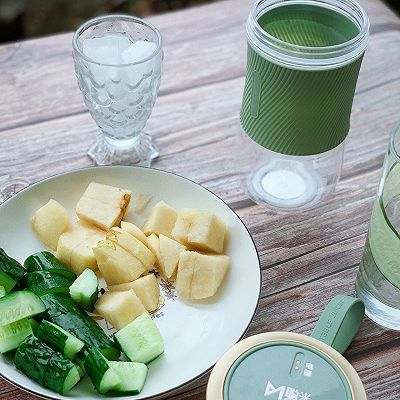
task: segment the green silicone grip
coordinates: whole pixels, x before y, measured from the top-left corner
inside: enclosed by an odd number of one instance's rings
[[[294,69],[273,63],[262,56],[249,44],[248,50],[247,73],[240,116],[241,124],[248,136],[257,143],[270,150],[283,154],[298,156],[303,156],[323,153],[336,147],[343,142],[349,131],[351,110],[358,76],[362,61],[362,56],[350,63],[341,67],[327,70],[306,70]]]
[[[343,354],[350,344],[359,330],[364,316],[365,310],[363,302],[359,299],[343,295],[337,295],[328,304],[318,321],[313,331],[311,336],[329,345],[342,354]]]

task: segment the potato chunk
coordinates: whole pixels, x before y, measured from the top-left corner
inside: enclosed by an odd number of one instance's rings
[[[127,325],[140,315],[146,312],[145,308],[132,289],[127,291],[119,292],[107,292],[99,298],[99,299],[95,304],[95,311],[100,315],[116,329],[119,330]]]
[[[60,261],[71,269],[75,274],[80,275],[86,268],[90,268],[93,270],[97,270],[97,263],[92,249],[97,246],[97,243],[105,239],[106,233],[94,226],[89,225],[82,221],[78,221],[78,222],[70,226],[70,228],[60,236],[58,243],[56,256]]]
[[[54,250],[56,250],[59,237],[70,227],[70,217],[66,209],[61,204],[51,198],[48,203],[38,209],[32,218],[32,227],[42,242]]]
[[[168,236],[170,236],[173,228],[176,222],[177,214],[176,210],[171,207],[164,202],[160,200],[152,209],[142,229],[145,234],[148,235],[154,233],[158,235],[161,234]]]
[[[126,232],[130,234],[147,246],[147,240],[146,236],[139,227],[138,227],[132,223],[124,221],[121,221],[121,229]]]
[[[155,266],[160,273],[163,278],[166,279],[166,277],[161,258],[160,249],[160,244],[159,239],[156,234],[155,235],[154,233],[147,237],[147,241],[149,249],[152,251],[156,258],[156,262]]]
[[[133,236],[119,228],[115,227],[110,229],[109,233],[108,233],[106,238],[116,243],[124,249],[140,260],[146,269],[149,270],[153,269],[156,258],[150,249],[140,241]]]
[[[185,299],[202,299],[212,297],[216,293],[222,282],[229,268],[230,260],[228,256],[224,255],[206,255],[190,251],[186,251],[181,254],[179,262],[176,283],[176,289],[178,294]]]
[[[97,262],[98,267],[108,285],[112,285],[130,282],[136,279],[146,271],[146,269],[140,260],[115,243],[109,240],[104,240],[98,244],[98,246],[93,249]]]
[[[224,244],[227,228],[223,221],[222,221],[214,214],[209,212],[192,209],[182,209],[179,213],[174,227],[172,231],[172,236],[177,240],[194,248],[205,251],[210,251],[218,253],[222,253],[224,248]]]
[[[109,286],[108,289],[110,291],[120,291],[133,290],[143,304],[147,311],[154,311],[158,308],[160,292],[160,288],[156,278],[154,274],[150,274],[128,283],[116,285]]]
[[[186,247],[180,243],[161,234],[159,237],[159,241],[160,255],[162,266],[165,276],[170,280],[176,273],[177,268],[180,256],[181,253],[186,250]]]
[[[91,182],[81,198],[78,202],[76,208],[76,212],[79,218],[97,226],[101,229],[105,230],[109,230],[111,227],[119,225],[126,211],[131,199],[131,192],[127,190],[115,187]]]

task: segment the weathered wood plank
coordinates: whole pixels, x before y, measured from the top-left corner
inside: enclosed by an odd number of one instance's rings
[[[0,398],[5,393],[9,393],[10,391],[17,390],[17,388],[3,379],[0,379]]]

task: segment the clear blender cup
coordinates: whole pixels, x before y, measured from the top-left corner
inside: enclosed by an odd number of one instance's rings
[[[350,115],[357,81],[369,33],[368,17],[360,6],[353,0],[258,0],[254,6],[247,21],[248,55],[246,80],[241,111],[241,123],[250,145],[254,147],[255,161],[247,181],[249,196],[258,203],[280,210],[301,210],[312,208],[332,192],[339,178],[343,161],[344,143],[350,127]]]

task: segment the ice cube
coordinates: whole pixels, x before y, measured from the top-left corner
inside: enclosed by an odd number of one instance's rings
[[[130,45],[122,51],[121,58],[123,63],[127,64],[128,63],[134,63],[142,60],[150,56],[155,51],[157,47],[155,43],[141,40],[138,40]]]
[[[94,61],[101,64],[115,64],[116,66],[121,64],[121,55],[124,50],[128,48],[131,42],[127,36],[119,33],[111,33],[105,36],[97,38],[88,38],[83,41],[83,50],[84,54]],[[92,73],[93,79],[96,85],[102,88],[108,80],[115,82],[119,82],[121,79],[121,73],[118,67],[90,64],[89,67]]]
[[[121,55],[129,46],[131,42],[130,42],[129,38],[122,34],[116,33],[112,33],[105,36],[97,38],[88,38],[83,41],[83,53],[94,61],[99,63],[110,64],[120,64],[122,60],[121,59]]]
[[[127,64],[138,62],[145,59],[153,54],[157,47],[155,43],[140,40],[133,43],[127,48],[122,52],[122,63]],[[143,79],[149,78],[151,76],[155,60],[151,59],[144,62],[133,65],[126,68],[126,75],[125,79],[130,86],[131,90],[139,86]]]

